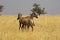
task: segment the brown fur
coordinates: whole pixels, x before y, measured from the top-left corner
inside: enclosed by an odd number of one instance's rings
[[[33,32],[33,24],[31,25],[30,22],[31,24],[31,20],[33,20],[33,16],[34,17],[38,18],[36,14],[35,13],[31,13],[33,14],[30,14],[30,16],[24,17],[23,18],[21,14],[18,14],[18,18],[16,19],[19,19],[19,26],[20,24],[19,28],[19,30],[21,26],[21,30],[22,29],[26,28],[26,25],[29,30],[30,25],[32,29]]]

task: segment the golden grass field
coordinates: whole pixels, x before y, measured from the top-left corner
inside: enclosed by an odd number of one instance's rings
[[[39,16],[39,18],[38,19],[34,18],[35,26],[34,27],[34,31],[32,32],[30,27],[29,31],[25,30],[23,32],[20,30],[19,29],[19,24],[17,23],[19,23],[17,19],[17,16],[15,15],[1,15],[0,18],[0,40],[60,40],[60,15],[43,15]]]

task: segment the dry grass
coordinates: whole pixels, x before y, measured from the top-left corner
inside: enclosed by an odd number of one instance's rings
[[[40,18],[36,19],[34,17],[35,24],[33,33],[31,30],[31,27],[29,31],[26,30],[23,32],[17,28],[19,28],[18,19],[17,21],[17,16],[9,15],[3,15],[1,16],[0,17],[0,40],[60,40],[60,15],[42,15],[38,17]]]

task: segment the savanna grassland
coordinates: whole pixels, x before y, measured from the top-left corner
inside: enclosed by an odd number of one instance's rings
[[[34,31],[32,32],[30,27],[29,31],[25,30],[23,32],[20,30],[19,29],[19,23],[17,19],[17,16],[15,15],[1,15],[0,18],[0,40],[60,40],[60,15],[43,15],[39,16],[39,18],[38,19],[34,18],[35,26],[34,27]]]

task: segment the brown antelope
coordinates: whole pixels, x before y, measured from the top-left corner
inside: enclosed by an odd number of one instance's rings
[[[28,30],[31,25],[32,30],[33,32],[33,25],[34,23],[30,20],[33,20],[34,17],[37,18],[39,17],[34,13],[31,14],[29,15],[31,16],[23,17],[22,18],[22,14],[18,14],[18,16],[17,21],[19,18],[19,26],[20,24],[19,28],[20,30],[20,26],[22,30],[23,29],[26,28],[27,25]],[[21,26],[21,25],[22,25],[23,26]],[[24,28],[24,26],[25,26],[25,27]]]

